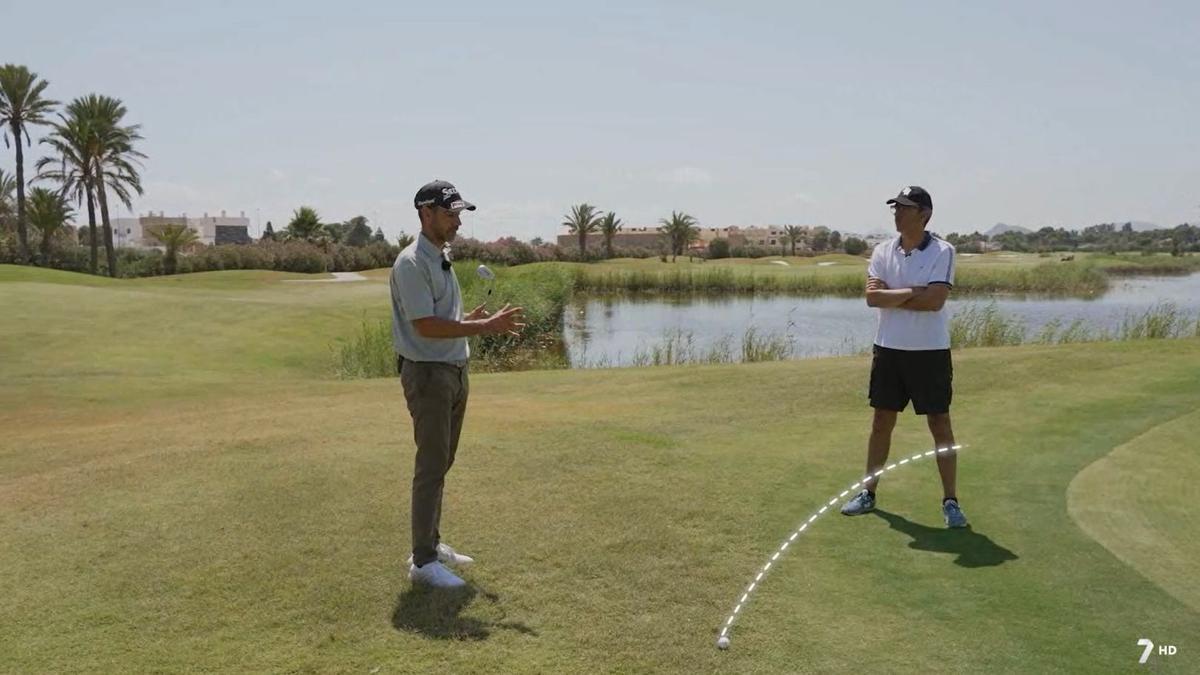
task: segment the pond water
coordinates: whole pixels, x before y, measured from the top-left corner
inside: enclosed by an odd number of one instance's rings
[[[578,297],[566,307],[564,320],[566,348],[572,367],[633,365],[638,358],[673,335],[687,337],[697,352],[705,352],[731,340],[738,354],[743,336],[752,327],[758,335],[782,336],[791,342],[792,355],[797,359],[862,352],[871,346],[877,321],[876,310],[867,307],[863,298],[762,296],[690,297]],[[1092,329],[1110,331],[1119,328],[1125,319],[1163,303],[1171,303],[1194,319],[1200,312],[1200,275],[1137,277],[1114,280],[1109,291],[1095,299],[1003,296],[952,296],[948,306],[953,314],[972,306],[979,307],[994,303],[1001,313],[1022,320],[1031,337],[1050,321],[1057,320],[1066,325],[1079,318]]]

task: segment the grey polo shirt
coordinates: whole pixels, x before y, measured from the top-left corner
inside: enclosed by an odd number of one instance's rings
[[[461,290],[453,269],[447,270],[442,269],[442,252],[421,233],[415,240],[399,254],[393,266],[390,278],[393,322],[392,328],[395,351],[408,360],[464,364],[469,357],[468,338],[425,338],[418,334],[412,320],[434,316],[448,320],[461,321],[463,316]]]

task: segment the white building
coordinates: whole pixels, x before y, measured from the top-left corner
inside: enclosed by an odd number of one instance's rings
[[[242,211],[238,217],[228,217],[225,211],[221,211],[219,216],[211,216],[206,212],[200,217],[190,217],[186,214],[168,217],[162,212],[150,212],[146,215],[135,218],[116,218],[111,221],[114,232],[114,241],[117,246],[143,248],[157,247],[157,243],[147,235],[147,228],[158,225],[171,224],[185,225],[199,233],[199,242],[208,245],[235,243],[249,243],[251,239],[249,233],[249,220]]]

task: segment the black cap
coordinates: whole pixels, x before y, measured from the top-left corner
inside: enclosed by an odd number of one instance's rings
[[[917,186],[910,186],[903,189],[897,197],[888,200],[887,204],[896,204],[919,207],[925,210],[933,210],[932,198],[929,193],[921,187]]]
[[[436,180],[421,187],[414,198],[414,207],[419,208],[425,206],[439,206],[449,210],[468,210],[472,211],[476,209],[475,205],[463,200],[456,187],[447,181]]]

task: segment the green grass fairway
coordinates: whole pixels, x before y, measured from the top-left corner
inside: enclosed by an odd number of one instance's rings
[[[1071,514],[1086,533],[1101,543],[1118,557],[1193,609],[1200,612],[1200,585],[1195,584],[1200,571],[1200,538],[1180,536],[1180,524],[1189,521],[1196,480],[1200,475],[1200,454],[1179,452],[1179,448],[1196,447],[1200,432],[1200,410],[1153,427],[1082,471],[1070,485],[1068,506]]]
[[[854,481],[862,466],[869,413],[864,400],[868,361],[860,357],[730,366],[476,374],[464,438],[446,490],[446,541],[477,557],[468,594],[446,595],[411,590],[406,578],[412,433],[396,379],[340,381],[330,375],[330,345],[388,300],[384,275],[355,283],[285,283],[300,276],[246,271],[121,282],[0,266],[0,672],[58,672],[701,673],[1017,673],[1198,672],[1200,621],[1194,487],[1200,479],[1200,339],[965,350],[956,355],[956,430],[962,443],[960,492],[972,531],[942,529],[938,481],[930,459],[893,471],[880,489],[881,514],[852,519],[827,513],[782,557],[735,626],[729,652],[714,649],[717,629],[756,570],[799,521]],[[923,421],[908,413],[895,434],[895,459],[929,447]],[[1178,646],[1178,655],[1137,666],[1139,637]]]

